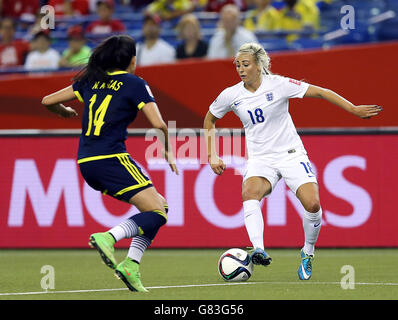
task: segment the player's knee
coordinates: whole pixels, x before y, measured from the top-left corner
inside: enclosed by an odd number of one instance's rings
[[[167,215],[164,209],[162,210],[154,210],[154,212],[158,214],[156,221],[156,227],[160,227],[159,228],[165,224],[166,224],[167,220]]]
[[[152,240],[154,239],[158,231],[162,226],[166,224],[167,220],[167,216],[164,211],[160,210],[154,210],[151,212],[146,212],[147,216],[145,218],[145,223],[141,224],[143,233],[145,236]]]
[[[166,200],[162,195],[158,193],[158,195],[160,199],[162,208],[164,208],[166,215],[168,212],[168,208],[169,210],[168,204]]]
[[[319,211],[321,207],[319,200],[315,199],[313,199],[305,203],[304,207],[306,211],[311,213],[315,213],[319,212]]]
[[[253,200],[261,200],[262,196],[258,189],[257,190],[250,188],[246,188],[242,190],[242,201]]]

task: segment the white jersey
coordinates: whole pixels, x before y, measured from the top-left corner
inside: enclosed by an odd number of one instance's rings
[[[245,130],[246,142],[249,158],[275,159],[293,149],[299,149],[304,147],[294,125],[288,110],[290,98],[303,98],[310,84],[285,77],[277,75],[267,75],[262,78],[262,82],[257,91],[253,93],[247,90],[242,82],[225,89],[210,106],[209,110],[215,117],[222,118],[227,112],[232,111],[239,117]]]
[[[158,64],[169,63],[174,63],[176,54],[174,47],[169,44],[163,39],[158,39],[153,47],[152,46],[149,50],[144,43],[137,44],[137,64],[141,66],[145,66]]]
[[[29,71],[33,70],[56,69],[58,68],[59,61],[61,58],[60,54],[54,48],[50,48],[44,52],[35,51],[31,51],[27,56],[25,63],[24,68]]]

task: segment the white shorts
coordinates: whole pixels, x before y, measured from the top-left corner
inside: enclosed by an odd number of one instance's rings
[[[311,182],[317,183],[316,175],[311,165],[310,161],[304,148],[296,149],[294,153],[286,153],[286,155],[281,155],[280,160],[274,160],[255,158],[249,158],[247,162],[246,170],[243,178],[243,182],[249,178],[257,176],[266,178],[271,184],[273,190],[280,179],[283,178],[285,182],[293,193],[296,194],[297,189],[303,184]]]

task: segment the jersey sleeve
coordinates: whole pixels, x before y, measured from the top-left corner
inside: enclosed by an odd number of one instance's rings
[[[226,90],[225,90],[213,101],[214,102],[210,105],[209,110],[216,118],[221,119],[227,112],[231,111],[231,102],[229,98],[229,96]]]
[[[283,90],[284,96],[285,94],[287,98],[303,98],[303,97],[308,89],[309,85],[308,83],[290,78],[284,77],[282,77],[283,85]]]
[[[72,86],[73,90],[76,97],[80,102],[84,103],[83,97],[82,86],[80,82],[78,81],[77,81],[72,84]]]
[[[140,111],[144,105],[151,102],[156,102],[151,90],[149,86],[146,81],[140,78],[136,85],[136,89],[135,89],[133,98],[133,102]]]

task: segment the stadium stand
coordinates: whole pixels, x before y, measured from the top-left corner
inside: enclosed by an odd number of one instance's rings
[[[255,33],[260,43],[270,52],[290,50],[301,50],[321,48],[328,48],[339,45],[377,42],[398,39],[398,0],[325,0],[321,1],[311,0],[298,0],[315,2],[319,10],[320,18],[320,29],[315,29],[266,31],[257,29]],[[121,21],[126,28],[126,32],[138,41],[142,41],[142,25],[146,6],[135,7],[130,0],[115,0],[113,18]],[[55,29],[51,30],[52,47],[61,53],[68,47],[67,29],[73,26],[79,25],[85,29],[90,23],[99,18],[94,11],[87,15],[64,15],[55,17]],[[204,40],[208,41],[216,30],[219,19],[219,12],[205,12],[201,6],[197,6],[193,12],[199,19]],[[176,48],[180,41],[175,28],[178,19],[162,22],[161,38],[168,42]],[[15,34],[15,39],[21,39],[30,40],[28,31],[34,22],[34,18],[22,14],[17,21],[17,28]],[[346,12],[341,9],[345,6],[351,6],[354,10],[354,29],[342,29],[341,21]],[[94,48],[103,39],[105,35],[86,34],[88,47]],[[271,5],[280,10],[286,6],[286,2],[282,0],[272,0]],[[20,67],[15,68],[1,68],[0,73],[24,72]],[[289,41],[287,36],[294,34],[294,41]],[[45,5],[49,1],[40,1],[40,5]],[[243,19],[248,11],[242,12]],[[246,7],[250,9],[251,0]]]

